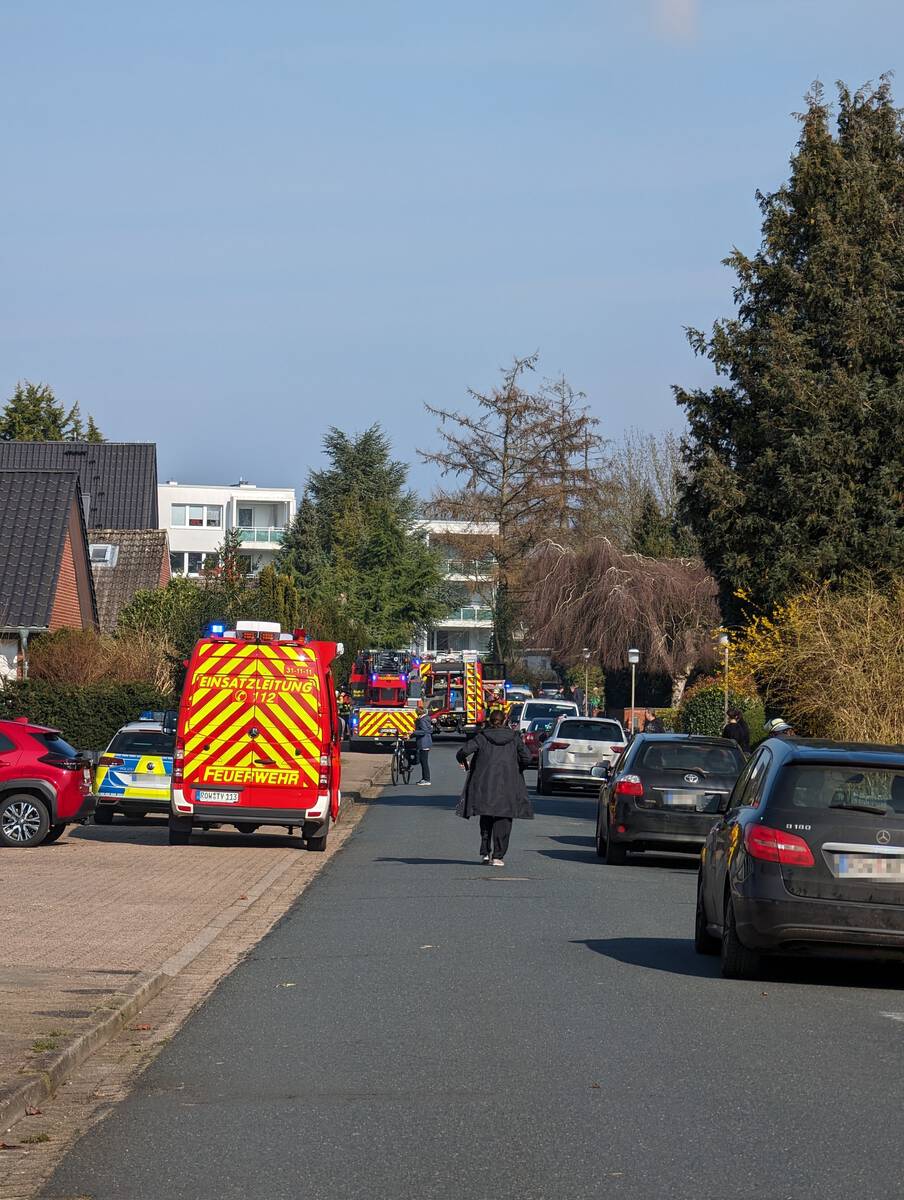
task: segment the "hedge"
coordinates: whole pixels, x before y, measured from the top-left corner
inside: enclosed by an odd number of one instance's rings
[[[149,685],[140,683],[84,686],[62,685],[43,680],[9,681],[0,690],[0,718],[7,719],[23,716],[34,722],[60,730],[67,741],[82,750],[103,750],[119,727],[128,722],[136,720],[142,711],[172,708],[176,702],[172,695],[159,692]]]
[[[724,727],[724,688],[719,682],[707,682],[689,690],[677,713],[677,728],[682,732],[718,736]],[[729,691],[728,708],[738,707],[743,714],[749,728],[752,747],[764,738],[765,714],[761,700]]]
[[[659,708],[654,710],[656,716],[660,718],[663,724],[664,728],[667,732],[674,732],[678,730],[678,708]]]

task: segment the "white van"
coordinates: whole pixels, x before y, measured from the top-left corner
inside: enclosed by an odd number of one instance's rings
[[[574,702],[562,700],[536,699],[525,701],[521,710],[518,728],[522,733],[528,729],[532,721],[536,719],[549,718],[557,719],[562,717],[575,716],[580,716],[578,705]]]

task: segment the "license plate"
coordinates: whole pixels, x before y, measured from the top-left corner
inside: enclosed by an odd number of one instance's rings
[[[836,873],[839,878],[854,879],[872,879],[880,881],[899,882],[904,880],[904,857],[892,856],[872,856],[856,854],[840,854],[835,856],[836,866]]]
[[[398,736],[398,730],[393,726],[385,726],[381,728],[380,733],[381,736]]]
[[[136,774],[132,776],[132,786],[163,791],[169,791],[170,781],[168,777],[160,775],[150,774]]]
[[[225,803],[238,803],[241,793],[233,791],[196,790],[196,802]]]
[[[696,808],[698,803],[706,799],[700,793],[690,792],[664,791],[662,794],[663,805],[670,806],[688,808]]]

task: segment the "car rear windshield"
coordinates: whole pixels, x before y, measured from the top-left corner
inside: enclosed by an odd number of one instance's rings
[[[528,731],[531,732],[550,731],[555,723],[555,718],[540,718],[536,719],[532,719],[529,726]]]
[[[782,807],[813,809],[841,808],[870,812],[904,814],[904,763],[900,768],[829,764],[794,764],[788,766],[782,773],[772,802]]]
[[[573,712],[575,708],[574,704],[559,702],[539,703],[529,702],[525,707],[524,718],[533,720],[542,717],[556,717]]]
[[[31,737],[40,744],[46,753],[50,753],[60,758],[73,759],[79,757],[79,752],[57,734],[51,733],[32,733]]]
[[[559,727],[557,736],[592,741],[621,742],[623,738],[622,731],[616,722],[606,721],[568,720],[563,722]]]
[[[639,766],[652,771],[700,772],[705,775],[720,775],[737,776],[744,765],[745,760],[741,752],[729,747],[676,742],[652,742],[644,748]]]
[[[174,737],[159,731],[149,730],[147,731],[124,731],[116,734],[109,748],[109,752],[121,754],[131,754],[172,756],[174,749]]]
[[[509,715],[509,720],[513,722],[520,720],[521,715],[524,706],[522,702],[518,704],[514,704],[510,710]]]

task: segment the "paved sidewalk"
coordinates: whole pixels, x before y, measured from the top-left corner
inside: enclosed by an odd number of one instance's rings
[[[216,939],[222,938],[224,958],[229,956],[227,928],[252,907],[270,905],[275,922],[342,844],[355,824],[355,804],[388,770],[385,756],[343,754],[344,819],[332,829],[327,854],[307,854],[280,832],[243,835],[227,829],[193,837],[189,847],[169,847],[165,818],[128,822],[121,817],[110,827],[75,827],[56,844],[29,851],[4,851],[0,857],[0,921],[7,934],[0,945],[0,1133],[71,1073],[71,1068],[137,1014],[143,1005]]]

